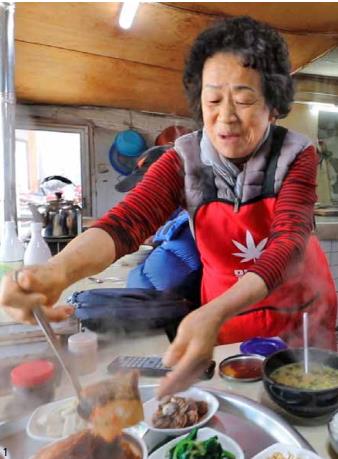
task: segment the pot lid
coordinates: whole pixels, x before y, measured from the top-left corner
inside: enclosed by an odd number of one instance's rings
[[[11,371],[11,380],[13,384],[22,388],[35,386],[46,382],[50,380],[54,375],[55,366],[51,361],[47,360],[35,360],[28,362],[24,363],[17,366]]]

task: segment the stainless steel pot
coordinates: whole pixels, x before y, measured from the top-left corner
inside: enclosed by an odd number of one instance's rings
[[[82,226],[82,218],[81,207],[72,201],[63,199],[62,196],[62,186],[59,185],[59,191],[54,191],[55,197],[55,199],[47,201],[43,204],[38,204],[30,203],[30,208],[33,214],[34,219],[37,220],[42,221],[43,227],[43,231],[42,236],[50,238],[57,238],[74,237],[81,232]],[[75,185],[67,178],[60,176],[49,176],[42,181],[41,186],[42,191],[46,194],[49,187],[49,183],[53,181],[56,183],[56,188],[54,184],[54,190],[58,187],[57,183],[60,182],[67,185]]]

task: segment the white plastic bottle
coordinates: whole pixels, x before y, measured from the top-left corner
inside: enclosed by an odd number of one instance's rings
[[[32,222],[31,225],[31,238],[24,255],[24,265],[45,264],[51,256],[51,252],[47,244],[44,240],[41,233],[42,231],[42,223]]]
[[[78,375],[84,375],[92,373],[96,371],[97,363],[97,353],[98,343],[97,334],[93,332],[89,331],[85,331],[72,335],[68,339],[68,349],[70,354],[72,358],[72,362],[76,371]]]
[[[4,225],[4,230],[0,248],[0,260],[4,262],[11,262],[22,261],[24,256],[24,246],[22,242],[18,238],[14,221],[6,221]]]

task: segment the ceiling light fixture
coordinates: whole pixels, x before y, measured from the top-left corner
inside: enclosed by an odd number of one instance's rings
[[[119,22],[120,27],[124,29],[129,29],[131,26],[135,17],[140,1],[129,0],[124,2],[120,13]]]

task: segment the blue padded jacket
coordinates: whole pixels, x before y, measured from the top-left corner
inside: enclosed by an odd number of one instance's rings
[[[187,211],[182,211],[174,218],[168,221],[163,227],[158,230],[153,239],[155,243],[159,244],[148,256],[143,263],[131,270],[128,277],[127,284],[127,288],[152,288],[158,290],[172,290],[178,286],[189,276],[195,272],[199,271],[201,266],[199,254],[189,226],[189,217]]]

